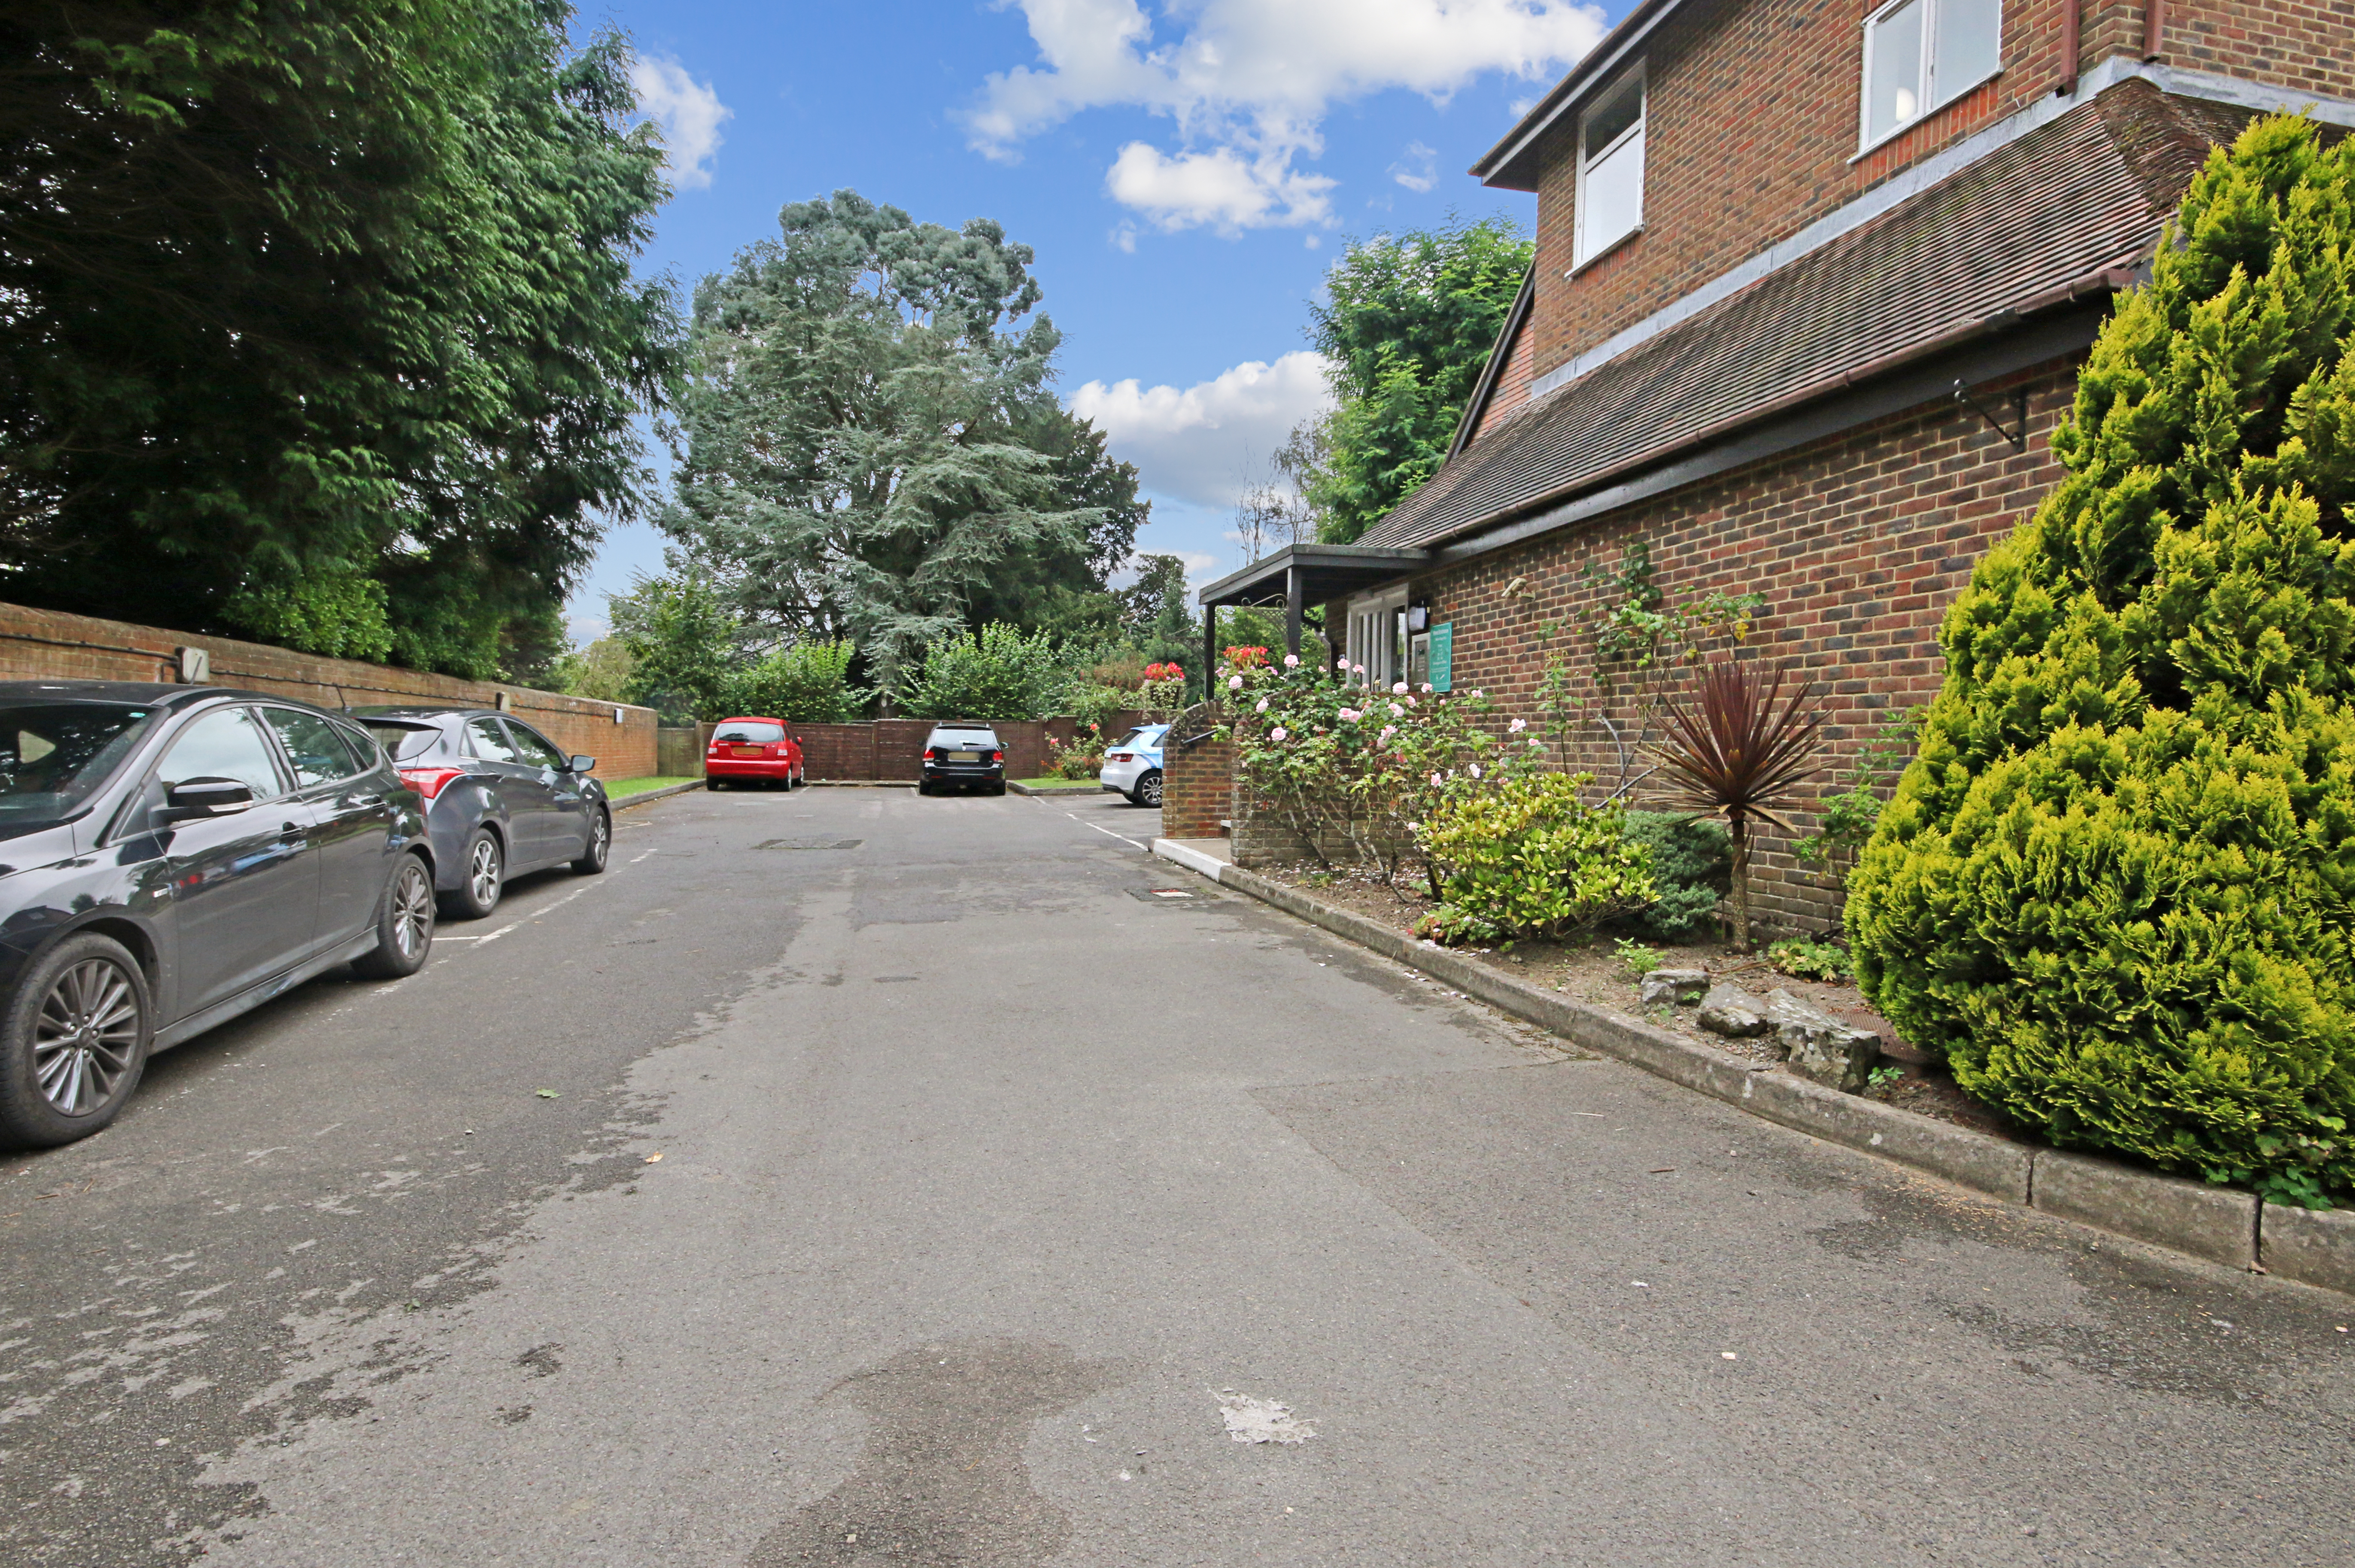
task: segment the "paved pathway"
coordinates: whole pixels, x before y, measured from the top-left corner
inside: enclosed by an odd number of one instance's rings
[[[612,874],[526,883],[492,921],[451,928],[427,972],[392,987],[331,979],[164,1059],[120,1126],[79,1147],[0,1162],[0,1562],[118,1567],[208,1557],[232,1564],[1434,1564],[2346,1563],[2355,1537],[2355,1302],[2179,1261],[1958,1194],[1593,1059],[1138,853],[1152,821],[1114,800],[920,799],[903,791],[682,796],[626,814]]]

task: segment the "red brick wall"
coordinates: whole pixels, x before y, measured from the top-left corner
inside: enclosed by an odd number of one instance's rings
[[[2046,440],[2074,390],[2074,359],[2013,380],[2031,389],[2029,453],[2018,453],[1973,412],[1939,402],[1864,430],[1418,581],[1436,619],[1454,622],[1455,689],[1483,689],[1509,716],[1536,718],[1532,699],[1550,648],[1566,653],[1580,692],[1594,694],[1592,635],[1585,629],[1633,539],[1649,545],[1657,584],[1674,603],[1710,590],[1764,592],[1768,602],[1745,652],[1780,663],[1818,684],[1829,713],[1828,767],[1806,789],[1810,799],[1842,789],[1849,766],[1887,713],[1928,701],[1941,681],[1938,624],[1980,556],[2038,503],[2061,474]],[[1782,835],[1761,839],[1753,901],[1760,915],[1810,928],[1829,923],[1837,903],[1828,882],[1800,866]],[[1617,758],[1601,723],[1589,720],[1573,765],[1614,780]],[[1599,706],[1625,729],[1636,721],[1636,705],[1625,697]],[[2009,387],[1996,383],[1980,394],[1999,408]]]
[[[1536,287],[1530,331],[1535,373],[1549,371],[1958,139],[2051,93],[2062,74],[2063,0],[2011,0],[2005,7],[2004,72],[1851,165],[1858,149],[1862,23],[1871,0],[1753,0],[1740,5],[1693,8],[1656,34],[1646,59],[1649,91],[1644,232],[1572,279],[1574,113],[1563,117],[1540,153]],[[2170,6],[2163,61],[2289,88],[2355,99],[2355,0],[2230,0],[2228,4]],[[2088,0],[2081,35],[2081,69],[2111,54],[2141,57],[2142,6]]]
[[[176,681],[176,649],[201,647],[210,657],[213,684],[293,697],[328,709],[411,702],[490,708],[506,693],[513,711],[568,752],[598,758],[597,776],[618,779],[648,776],[656,769],[656,715],[648,709],[309,655],[276,647],[0,603],[0,678]]]
[[[922,748],[934,724],[930,720],[888,720],[844,724],[793,724],[792,732],[804,747],[805,773],[809,778],[847,781],[920,779]],[[1067,717],[1038,720],[996,720],[991,724],[1007,752],[1007,776],[1014,780],[1041,776],[1049,766],[1048,737],[1068,745],[1075,733],[1076,721]],[[1114,736],[1121,720],[1134,720],[1129,715],[1115,716]]]
[[[1172,742],[1165,745],[1160,837],[1176,839],[1216,838],[1226,834],[1225,823],[1232,814],[1234,748],[1231,741],[1211,738],[1184,749]]]

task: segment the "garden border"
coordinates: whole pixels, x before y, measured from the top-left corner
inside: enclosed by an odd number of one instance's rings
[[[698,778],[682,783],[636,794],[618,801],[608,800],[609,808],[613,811],[627,810],[655,801],[705,787],[705,780]]]
[[[1922,1170],[1983,1194],[2218,1264],[2355,1296],[2355,1210],[2317,1211],[2265,1204],[2252,1193],[2148,1172],[2099,1157],[2009,1142],[1859,1096],[1849,1095],[1752,1061],[1700,1046],[1631,1017],[1560,996],[1240,868],[1177,840],[1156,838],[1152,853],[1427,974],[1487,1004],[1570,1040],[1801,1132]]]

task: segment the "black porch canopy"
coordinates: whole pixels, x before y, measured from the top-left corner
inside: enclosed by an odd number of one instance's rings
[[[1230,606],[1284,605],[1286,652],[1298,654],[1305,604],[1327,602],[1411,574],[1429,564],[1432,552],[1425,549],[1322,544],[1298,544],[1285,547],[1199,591],[1198,601],[1205,609],[1205,679],[1217,667],[1216,609]]]

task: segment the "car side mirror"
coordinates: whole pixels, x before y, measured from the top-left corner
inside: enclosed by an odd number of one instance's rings
[[[569,768],[575,773],[583,775],[592,773],[598,763],[595,757],[584,754],[575,754],[570,760]]]
[[[181,782],[167,792],[165,803],[158,816],[163,822],[170,823],[232,814],[247,809],[255,803],[250,786],[240,781],[218,777],[199,777]]]

